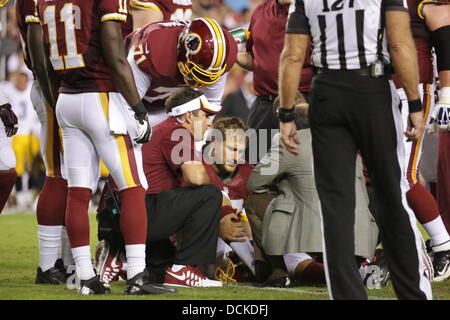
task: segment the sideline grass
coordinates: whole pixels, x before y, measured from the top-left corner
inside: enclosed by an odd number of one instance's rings
[[[0,215],[0,300],[116,300],[244,300],[324,300],[329,298],[325,287],[302,287],[286,289],[266,288],[259,288],[243,285],[231,285],[218,289],[211,288],[197,289],[180,288],[176,294],[154,296],[128,297],[123,294],[124,282],[117,282],[112,285],[112,294],[104,296],[93,296],[85,297],[77,295],[74,291],[62,286],[34,285],[36,270],[38,263],[38,247],[36,217],[31,214],[17,214],[13,215]],[[450,300],[450,280],[442,283],[433,283],[434,299]],[[396,299],[391,284],[386,288],[368,291],[370,299]],[[91,229],[91,249],[97,244],[96,231],[97,224],[94,215],[90,215]]]

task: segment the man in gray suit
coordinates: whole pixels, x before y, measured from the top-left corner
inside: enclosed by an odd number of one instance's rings
[[[285,149],[284,145],[279,142],[279,133],[274,137],[270,151],[260,162],[253,171],[248,182],[248,188],[250,192],[261,194],[274,192],[276,196],[268,205],[266,209],[256,209],[251,197],[246,201],[247,205],[246,209],[251,225],[256,245],[260,246],[274,269],[268,280],[272,282],[287,275],[286,269],[282,269],[282,256],[291,253],[323,253],[321,224],[320,217],[320,205],[313,175],[311,140],[308,117],[308,106],[299,95],[296,101],[296,114],[297,136],[302,142],[299,147],[299,154],[295,155]],[[372,258],[376,247],[378,236],[378,230],[375,222],[368,208],[368,200],[361,158],[357,157],[355,187],[356,193],[356,209],[354,253],[357,258],[354,263],[360,262],[358,258]],[[303,259],[308,260],[308,255],[300,255],[298,260],[294,259],[294,263],[300,265]],[[330,158],[330,166],[334,165]],[[278,107],[275,100],[274,107]],[[296,271],[293,267],[287,268]]]

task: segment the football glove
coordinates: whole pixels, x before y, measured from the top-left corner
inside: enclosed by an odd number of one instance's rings
[[[0,106],[0,119],[1,119],[3,123],[5,128],[5,132],[8,137],[10,137],[17,133],[18,127],[18,121],[17,117],[11,108],[11,105],[8,103]]]
[[[133,140],[137,143],[143,144],[149,141],[151,137],[152,131],[151,126],[148,119],[148,115],[147,113],[143,114],[142,113],[140,114],[135,114],[135,117],[137,125],[138,132],[137,137]]]
[[[142,101],[131,107],[135,114],[134,116],[137,124],[137,137],[133,140],[137,143],[143,144],[149,141],[151,137],[152,131],[151,126],[148,119],[148,114]]]
[[[450,130],[450,104],[442,103],[438,103],[435,107],[431,118],[431,122],[435,124],[439,130]]]

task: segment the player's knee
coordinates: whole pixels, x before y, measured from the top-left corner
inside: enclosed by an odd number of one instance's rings
[[[98,176],[94,177],[92,173],[92,169],[87,167],[66,167],[66,174],[69,186],[70,187],[88,188],[92,190],[92,193],[94,193],[97,187]]]
[[[207,205],[217,207],[215,206],[220,207],[222,203],[222,197],[223,199],[222,193],[218,187],[214,185],[210,184],[206,184],[208,185],[203,185],[197,188],[198,190],[202,195],[206,204]]]

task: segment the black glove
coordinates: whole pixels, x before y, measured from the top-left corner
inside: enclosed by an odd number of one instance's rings
[[[8,102],[7,104],[1,105],[0,108],[0,118],[2,121],[5,127],[5,131],[7,136],[10,137],[17,133],[18,127],[18,121],[17,117],[11,108],[11,106]]]

